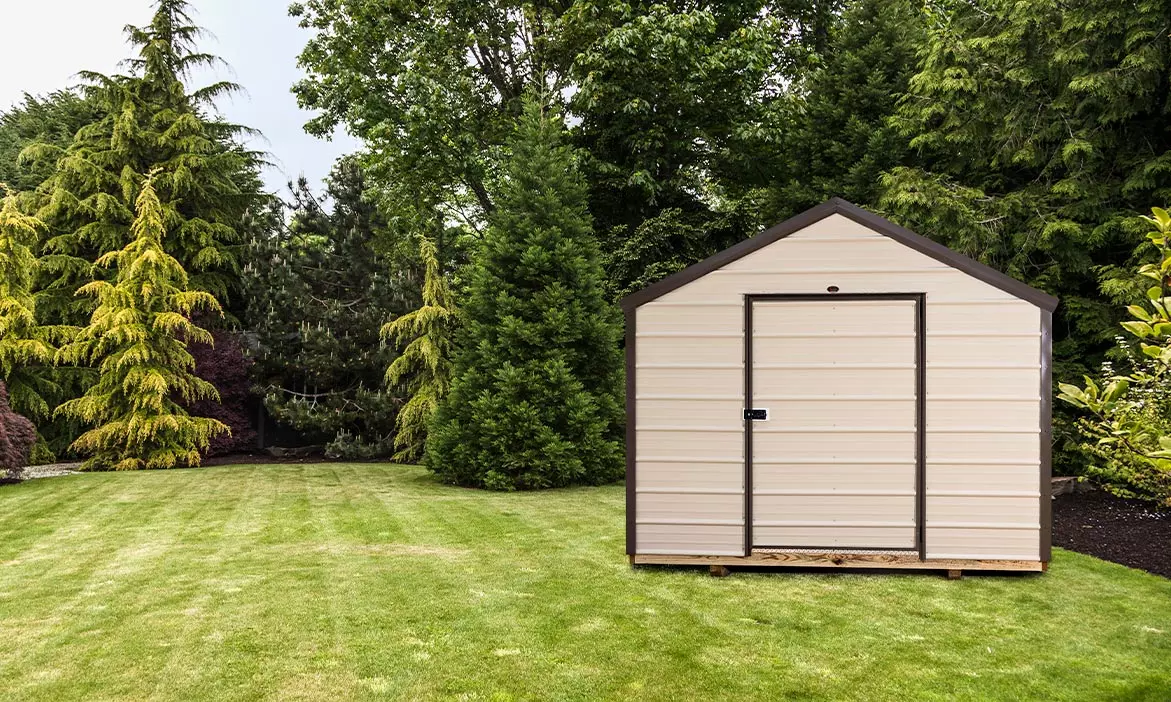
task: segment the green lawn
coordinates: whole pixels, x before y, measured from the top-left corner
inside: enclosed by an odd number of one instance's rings
[[[1060,550],[1046,576],[971,576],[954,583],[936,575],[738,573],[720,580],[696,570],[630,569],[623,552],[623,489],[614,487],[521,494],[489,494],[438,485],[420,469],[385,465],[328,464],[303,466],[241,466],[128,474],[86,474],[0,487],[0,699],[296,700],[403,699],[927,699],[1168,699],[1171,695],[1171,581]]]

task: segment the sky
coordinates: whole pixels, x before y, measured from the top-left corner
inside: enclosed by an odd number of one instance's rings
[[[194,20],[210,32],[199,48],[222,57],[231,67],[195,78],[195,88],[218,79],[240,83],[246,92],[220,100],[217,105],[225,119],[260,130],[265,138],[250,145],[267,153],[274,166],[263,173],[268,190],[285,194],[285,182],[304,173],[316,190],[338,156],[358,150],[360,142],[341,131],[329,142],[306,134],[301,126],[313,115],[300,109],[289,89],[303,74],[296,64],[296,57],[311,34],[287,14],[288,0],[192,0]],[[151,0],[0,0],[5,6],[2,13],[7,32],[0,44],[0,111],[20,101],[24,93],[43,94],[79,83],[75,74],[82,69],[108,73],[118,70],[118,62],[130,54],[122,30],[126,24],[145,25],[151,16]]]

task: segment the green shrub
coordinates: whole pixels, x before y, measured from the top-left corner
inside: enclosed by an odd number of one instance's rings
[[[12,411],[10,406],[6,385],[0,381],[0,472],[10,479],[18,479],[28,462],[31,450],[36,440],[36,431],[34,425],[26,418]]]
[[[1087,469],[1088,476],[1115,494],[1152,499],[1171,504],[1171,386],[1171,295],[1171,215],[1159,208],[1153,208],[1153,217],[1145,218],[1156,227],[1148,236],[1162,254],[1160,263],[1143,265],[1139,270],[1140,275],[1157,283],[1147,290],[1147,306],[1131,305],[1127,309],[1133,320],[1121,323],[1126,331],[1137,338],[1137,348],[1119,336],[1120,343],[1130,354],[1130,373],[1116,373],[1110,364],[1103,365],[1103,377],[1096,380],[1087,376],[1084,387],[1061,383],[1059,398],[1087,413],[1078,423],[1086,439],[1085,450],[1099,460]]]

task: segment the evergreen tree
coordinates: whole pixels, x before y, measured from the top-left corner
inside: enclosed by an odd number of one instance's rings
[[[100,105],[73,90],[61,90],[42,96],[25,95],[21,102],[0,113],[0,182],[6,182],[15,191],[31,191],[51,175],[56,164],[50,160],[39,164],[39,168],[31,168],[31,164],[21,164],[19,156],[24,149],[33,144],[45,144],[63,151],[82,127],[100,120],[103,114]]]
[[[1061,298],[1054,325],[1054,369],[1058,380],[1070,381],[1092,371],[1114,345],[1120,305],[1142,300],[1144,289],[1132,272],[1152,250],[1141,215],[1151,203],[1171,201],[1171,134],[1167,117],[1171,110],[1171,0],[1132,2],[1092,0],[1069,4],[1047,0],[1024,3],[994,0],[982,3],[929,3],[930,26],[918,65],[895,121],[917,152],[922,166],[895,168],[884,177],[881,207],[902,223]],[[1058,448],[1067,467],[1074,463],[1062,447],[1076,444],[1072,416],[1058,405],[1055,423]]]
[[[572,151],[560,144],[562,122],[544,114],[542,103],[529,99],[513,143],[498,202],[474,266],[468,299],[463,311],[464,331],[454,364],[455,374],[450,394],[439,406],[428,437],[426,462],[445,482],[504,490],[554,487],[578,483],[598,484],[618,479],[622,473],[622,371],[616,313],[602,292],[603,273],[587,210],[585,182],[574,166]]]
[[[52,363],[56,350],[53,345],[53,330],[39,323],[33,287],[39,263],[33,251],[44,225],[37,219],[19,212],[15,193],[7,192],[0,209],[0,381],[7,383],[13,408],[18,413],[42,420],[50,417],[51,409],[45,396],[57,389],[44,368]]]
[[[908,0],[852,0],[830,27],[825,50],[811,58],[809,67],[787,93],[770,106],[771,121],[780,133],[774,141],[752,150],[756,170],[768,180],[761,215],[765,223],[776,223],[836,196],[866,206],[875,206],[881,194],[881,173],[910,161],[909,138],[890,123],[917,67],[916,53],[925,41],[925,20],[921,7]],[[751,177],[740,182],[745,185],[753,183]]]
[[[185,341],[211,343],[212,336],[189,320],[196,311],[220,313],[220,304],[209,293],[190,289],[187,275],[178,261],[162,248],[172,203],[161,204],[153,184],[155,173],[139,186],[131,232],[134,240],[121,250],[103,255],[96,264],[116,271],[114,282],[99,280],[85,285],[78,293],[93,296],[99,302],[88,326],[60,351],[67,362],[96,364],[100,378],[83,396],[63,403],[55,412],[96,426],[76,439],[73,449],[90,456],[83,466],[88,469],[116,469],[169,468],[178,465],[197,465],[211,438],[229,429],[217,420],[189,416],[176,400],[187,403],[217,396],[213,386],[193,374],[194,362]]]
[[[398,399],[384,387],[384,375],[395,354],[379,340],[381,324],[411,309],[415,303],[413,272],[392,254],[396,246],[385,234],[386,222],[371,200],[366,177],[355,157],[340,158],[327,182],[326,197],[333,204],[327,208],[309,189],[303,178],[293,192],[294,200],[289,225],[263,232],[250,243],[250,262],[245,268],[248,303],[246,321],[257,342],[253,375],[263,390],[265,407],[282,424],[295,428],[309,441],[331,443],[330,452],[343,458],[389,454]]]
[[[396,418],[395,461],[415,463],[422,459],[427,435],[427,426],[441,401],[446,397],[451,385],[451,336],[457,319],[451,292],[442,273],[435,244],[428,238],[420,237],[419,255],[423,265],[422,306],[384,325],[381,332],[384,339],[403,346],[401,353],[387,368],[386,381],[391,388],[404,384],[411,398],[400,408]]]
[[[239,89],[232,83],[220,82],[192,91],[185,85],[194,70],[218,64],[218,59],[195,48],[202,31],[192,23],[185,0],[157,0],[150,25],[125,29],[136,55],[124,62],[130,72],[116,75],[82,72],[85,99],[102,113],[100,120],[83,126],[64,149],[50,142],[26,147],[21,158],[35,170],[51,165],[52,174],[36,188],[40,217],[49,227],[45,270],[51,275],[47,313],[63,321],[81,322],[90,310],[88,301],[73,294],[92,277],[91,261],[106,253],[121,249],[131,239],[130,228],[140,175],[156,167],[163,169],[155,185],[163,201],[177,203],[168,213],[166,250],[191,272],[193,288],[224,298],[236,288],[237,263],[233,245],[239,243],[238,231],[243,217],[259,198],[258,156],[240,146],[237,140],[248,130],[207,116],[213,100]]]

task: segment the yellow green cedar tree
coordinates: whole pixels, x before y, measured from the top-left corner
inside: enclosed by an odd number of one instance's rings
[[[98,380],[82,397],[67,401],[57,409],[57,414],[95,426],[77,439],[71,448],[89,456],[84,468],[125,470],[196,465],[212,437],[229,431],[227,426],[213,419],[190,416],[179,403],[219,398],[214,386],[194,375],[194,360],[185,342],[213,343],[210,333],[189,321],[195,310],[222,314],[219,303],[210,293],[189,289],[188,275],[178,261],[162,248],[168,217],[174,203],[161,204],[153,184],[158,174],[153,172],[140,187],[131,228],[132,242],[123,248],[99,257],[97,264],[115,271],[113,281],[97,280],[82,287],[77,294],[93,296],[98,304],[89,323],[59,354],[64,362],[98,365]]]
[[[386,382],[391,388],[404,383],[410,397],[396,416],[395,454],[393,460],[410,463],[421,461],[425,446],[428,425],[440,402],[450,388],[452,371],[451,359],[453,330],[457,318],[451,292],[440,268],[435,242],[421,236],[419,253],[424,269],[421,307],[384,325],[380,333],[384,339],[402,348],[402,352],[389,366],[386,373]]]
[[[196,43],[204,31],[191,21],[189,4],[183,0],[157,0],[150,23],[142,27],[128,26],[124,31],[135,54],[121,63],[129,70],[112,76],[83,70],[83,94],[100,118],[80,128],[65,147],[46,142],[29,145],[19,155],[26,168],[52,173],[31,193],[49,230],[45,238],[43,306],[49,318],[80,324],[92,310],[91,301],[74,296],[77,289],[94,278],[93,261],[103,254],[121,249],[131,239],[132,210],[143,173],[157,167],[163,169],[154,184],[162,200],[177,203],[168,213],[166,251],[177,258],[190,275],[193,289],[204,290],[223,300],[239,285],[236,248],[242,241],[240,231],[249,208],[261,201],[260,156],[239,143],[251,130],[219,120],[210,113],[214,100],[240,89],[231,82],[217,82],[197,90],[187,87],[194,72],[222,63],[218,58],[198,50]]]
[[[52,363],[56,350],[53,345],[55,329],[40,324],[37,317],[34,283],[40,264],[33,250],[44,227],[42,221],[19,210],[15,193],[5,190],[6,194],[0,207],[0,380],[7,383],[13,409],[18,413],[40,420],[50,416],[51,409],[45,395],[56,387],[43,370]]]

